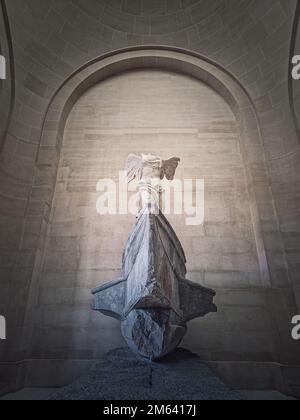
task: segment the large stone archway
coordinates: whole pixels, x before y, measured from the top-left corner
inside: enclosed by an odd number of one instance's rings
[[[28,208],[35,211],[35,221],[39,220],[39,240],[36,248],[35,267],[30,286],[26,317],[21,340],[21,348],[25,350],[28,369],[28,385],[59,385],[69,381],[80,372],[84,371],[91,361],[78,360],[74,362],[68,374],[60,381],[56,378],[43,377],[33,378],[29,373],[34,371],[37,363],[43,364],[48,373],[55,362],[50,358],[37,360],[32,352],[32,344],[35,309],[39,291],[39,285],[43,280],[41,275],[42,271],[47,234],[51,221],[51,211],[58,170],[65,127],[68,116],[77,100],[91,87],[112,76],[137,69],[161,69],[194,77],[207,85],[220,95],[230,107],[238,122],[241,149],[244,163],[251,214],[260,271],[260,276],[245,286],[238,282],[236,290],[220,288],[220,293],[230,316],[230,307],[242,305],[247,301],[247,310],[240,309],[247,319],[235,321],[236,328],[245,329],[244,333],[247,338],[252,337],[253,349],[249,350],[246,338],[239,353],[228,352],[228,348],[234,348],[235,343],[226,344],[224,348],[217,348],[211,360],[213,365],[225,379],[233,384],[239,379],[241,388],[249,383],[249,376],[253,381],[253,368],[255,372],[255,387],[262,383],[265,387],[274,386],[273,375],[278,376],[275,382],[279,389],[282,385],[281,378],[281,367],[274,364],[277,359],[275,349],[280,339],[276,328],[270,328],[273,313],[276,309],[276,301],[270,298],[269,292],[272,287],[272,274],[269,269],[268,259],[271,255],[272,247],[265,239],[262,227],[263,220],[275,210],[265,205],[272,201],[272,192],[262,190],[261,185],[268,185],[268,174],[266,169],[260,128],[254,105],[244,89],[232,75],[209,60],[186,51],[148,47],[121,51],[97,59],[77,71],[63,83],[52,99],[45,116],[36,164],[35,179]],[[27,241],[26,223],[32,223],[29,216],[25,221],[23,241]],[[70,366],[71,360],[60,360],[59,367]],[[268,350],[264,352],[262,336],[266,336]],[[261,341],[262,345],[256,351],[254,341]],[[255,312],[259,314],[257,319],[251,318]],[[246,352],[248,363],[243,362]],[[265,361],[263,370],[258,366]]]

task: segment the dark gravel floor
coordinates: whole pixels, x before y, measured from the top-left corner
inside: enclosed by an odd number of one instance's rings
[[[72,384],[61,389],[51,397],[51,400],[176,400],[239,400],[244,398],[239,393],[231,390],[215,375],[209,367],[202,363],[197,356],[183,349],[179,349],[167,358],[157,364],[138,358],[127,347],[110,351],[103,360],[97,363],[89,373]]]

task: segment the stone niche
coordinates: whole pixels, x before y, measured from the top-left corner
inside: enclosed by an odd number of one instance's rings
[[[121,342],[118,324],[114,321],[89,313],[90,289],[119,277],[121,273],[122,252],[135,219],[133,215],[99,216],[95,208],[100,193],[96,191],[97,181],[106,177],[117,181],[129,153],[158,152],[164,156],[180,156],[181,160],[176,177],[180,179],[205,179],[205,223],[200,226],[185,226],[186,215],[172,215],[168,217],[184,248],[187,258],[188,278],[205,286],[244,287],[261,279],[246,182],[245,168],[242,155],[237,121],[229,106],[220,95],[204,83],[191,77],[168,71],[151,69],[143,69],[124,73],[108,79],[88,90],[75,104],[69,116],[65,129],[57,182],[52,211],[53,215],[48,237],[39,296],[39,321],[35,340],[44,352],[50,347],[54,348],[56,357],[65,356],[69,354],[99,356]],[[187,348],[203,353],[210,352],[221,339],[214,325],[227,322],[223,309],[220,314],[210,315],[207,319],[192,322],[192,333],[188,334],[184,344]],[[239,308],[234,308],[233,319]]]
[[[39,170],[38,175],[51,193],[45,202],[45,213],[51,208],[51,216],[41,253],[37,257],[36,283],[31,301],[37,303],[28,310],[27,324],[31,325],[27,385],[60,386],[70,382],[111,349],[123,346],[119,322],[90,311],[91,289],[120,276],[122,250],[134,222],[133,215],[99,216],[96,211],[97,181],[103,178],[116,179],[129,153],[158,153],[166,157],[181,156],[177,178],[203,178],[205,182],[205,223],[200,227],[185,226],[185,216],[168,216],[186,252],[188,273],[186,278],[217,291],[218,313],[191,322],[183,346],[199,354],[202,360],[208,362],[228,384],[241,388],[258,387],[283,389],[282,368],[273,362],[278,360],[278,351],[292,363],[297,364],[296,358],[287,354],[274,323],[274,318],[283,301],[291,301],[288,290],[283,296],[272,290],[259,209],[266,201],[258,187],[267,177],[261,150],[262,143],[255,113],[250,100],[233,78],[221,69],[203,59],[180,52],[163,49],[150,49],[122,52],[95,62],[79,71],[70,78],[53,99],[46,118],[37,163]]]

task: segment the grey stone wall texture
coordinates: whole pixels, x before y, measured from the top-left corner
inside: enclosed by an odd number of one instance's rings
[[[9,74],[15,74],[14,83],[0,90],[1,107],[0,204],[0,313],[6,316],[8,324],[8,340],[0,346],[0,379],[15,388],[25,386],[58,386],[67,384],[86,370],[109,350],[123,345],[117,321],[96,316],[89,311],[90,289],[118,275],[122,247],[133,221],[131,217],[102,218],[95,213],[95,179],[115,176],[129,153],[140,153],[150,141],[153,149],[148,151],[183,156],[181,176],[204,177],[207,183],[207,217],[201,229],[189,230],[179,218],[171,220],[186,250],[191,279],[217,291],[218,313],[192,322],[184,346],[202,356],[228,385],[239,388],[275,389],[300,397],[300,344],[291,339],[291,318],[300,312],[300,194],[299,101],[299,85],[290,79],[290,56],[300,52],[297,24],[299,8],[295,0],[1,0],[1,48],[9,57]],[[2,12],[7,9],[10,32],[3,31]],[[201,78],[197,76],[196,61],[206,62]],[[100,66],[106,59],[110,64],[100,73]],[[126,55],[122,63],[117,62],[120,51]],[[9,121],[8,131],[1,129]],[[14,108],[9,108],[13,96]],[[13,111],[7,116],[3,110]]]

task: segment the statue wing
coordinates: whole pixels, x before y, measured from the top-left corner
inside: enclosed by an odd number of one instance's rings
[[[137,155],[131,154],[130,154],[127,159],[125,170],[126,172],[126,178],[128,183],[132,182],[136,177],[139,181],[141,179],[142,175],[142,157]]]
[[[168,180],[172,181],[174,179],[175,173],[180,161],[180,158],[174,157],[170,159],[162,162],[162,168],[167,179]]]

